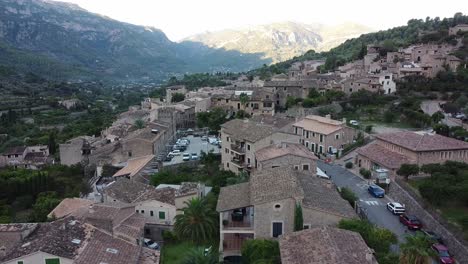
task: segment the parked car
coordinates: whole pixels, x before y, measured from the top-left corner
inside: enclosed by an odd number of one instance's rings
[[[432,240],[436,243],[440,244],[444,244],[443,240],[441,236],[431,231],[427,230],[421,230],[423,234],[430,238]]]
[[[198,154],[196,153],[192,153],[191,156],[192,161],[193,160],[197,160],[198,158]]]
[[[368,192],[373,196],[377,198],[383,198],[385,194],[385,190],[379,186],[374,184],[373,184],[368,187]]]
[[[172,160],[173,156],[169,154],[165,157],[164,161],[167,162],[173,161]]]
[[[183,161],[189,161],[191,158],[190,154],[188,153],[184,153],[183,156]]]
[[[359,124],[359,122],[355,120],[350,120],[350,122],[349,123],[354,126],[358,126]]]
[[[203,141],[208,141],[208,136],[202,136],[201,139]]]
[[[431,247],[436,253],[438,257],[440,263],[446,264],[450,264],[455,263],[455,260],[450,254],[447,247],[445,245],[439,244],[433,244]]]
[[[405,213],[405,206],[399,203],[393,202],[389,202],[391,203],[387,203],[387,209],[391,212],[396,215]]]
[[[180,156],[181,155],[181,151],[177,149],[175,150],[173,150],[173,151],[169,153],[169,155],[174,156]]]
[[[419,230],[422,228],[422,224],[417,217],[405,214],[401,214],[400,217],[400,222],[404,225],[408,227],[408,229],[413,230]]]
[[[159,245],[155,242],[149,239],[145,238],[144,241],[144,243],[145,247],[157,250],[158,248],[159,250]]]
[[[209,137],[208,140],[209,143],[215,145],[218,143],[218,139],[214,137]]]
[[[186,129],[188,130],[186,131],[188,135],[193,135],[194,131],[193,129],[189,128],[190,129]]]

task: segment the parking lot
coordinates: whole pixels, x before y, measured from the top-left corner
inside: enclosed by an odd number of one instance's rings
[[[187,150],[183,151],[179,156],[174,156],[172,160],[169,162],[163,162],[164,166],[177,164],[182,163],[184,163],[182,155],[184,153],[188,153],[190,154],[195,153],[199,156],[197,157],[200,158],[202,152],[208,153],[212,151],[214,153],[218,153],[220,152],[220,148],[216,145],[211,144],[206,141],[202,141],[202,137],[187,136],[186,139],[190,140],[190,144],[187,146]]]

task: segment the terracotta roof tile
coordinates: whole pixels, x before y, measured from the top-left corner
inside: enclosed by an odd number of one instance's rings
[[[272,134],[275,130],[275,128],[271,126],[258,123],[247,120],[234,119],[223,124],[222,127],[223,131],[230,135],[236,139],[249,141],[251,142],[255,142],[268,136]]]
[[[383,134],[377,135],[376,138],[385,141],[389,142],[414,151],[438,151],[449,150],[468,149],[468,143],[466,142],[443,136],[436,134],[431,134],[423,132],[410,132],[406,131],[402,132]]]
[[[49,219],[53,216],[58,219],[62,218],[71,214],[82,208],[86,208],[87,209],[90,205],[94,203],[93,201],[79,198],[66,198],[60,202],[48,215]]]
[[[376,264],[377,262],[373,256],[371,250],[362,238],[359,233],[332,227],[320,227],[292,233],[282,236],[279,241],[280,245],[281,264],[298,264],[321,263],[346,264]]]
[[[319,116],[313,115],[309,115],[300,121],[293,124],[293,126],[298,127],[300,127],[306,130],[323,134],[327,135],[335,132],[343,128],[344,125],[343,122]]]
[[[216,209],[218,212],[230,210],[240,208],[246,207],[251,205],[249,184],[248,182],[242,183],[229,186],[221,188],[218,200]]]
[[[147,156],[146,156],[130,159],[127,161],[127,165],[123,168],[116,172],[112,177],[128,176],[131,178],[137,174],[139,172],[154,159],[155,155],[149,155]]]
[[[257,161],[263,161],[287,155],[293,155],[310,159],[317,160],[316,156],[304,146],[300,144],[288,143],[280,143],[282,144],[272,145],[259,150],[255,153]]]
[[[375,143],[371,143],[356,150],[358,154],[368,158],[373,161],[389,169],[396,169],[400,168],[402,164],[409,163],[413,162],[407,157],[395,152],[389,150]]]

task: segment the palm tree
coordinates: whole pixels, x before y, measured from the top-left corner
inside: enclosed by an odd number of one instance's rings
[[[407,236],[405,243],[401,244],[400,249],[401,247],[400,264],[427,264],[431,263],[431,257],[435,256],[435,252],[430,248],[433,241],[431,241],[429,237],[426,236],[420,232],[418,232],[413,236]]]
[[[215,252],[211,250],[207,252],[205,252],[204,248],[200,247],[191,250],[187,253],[184,259],[182,260],[182,264],[219,264],[219,253]]]
[[[186,206],[183,210],[183,214],[177,215],[175,218],[174,230],[179,237],[189,240],[198,244],[205,242],[208,242],[216,236],[218,229],[218,216],[216,212],[205,199],[194,198],[189,201],[185,201]]]

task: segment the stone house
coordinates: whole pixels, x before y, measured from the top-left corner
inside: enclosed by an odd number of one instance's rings
[[[182,214],[182,209],[186,207],[186,203],[193,199],[198,198],[202,198],[206,196],[212,189],[212,187],[205,186],[204,184],[195,182],[183,182],[179,185],[167,184],[161,184],[156,187],[156,190],[169,189],[174,190],[174,204],[176,208],[178,214]]]
[[[289,143],[283,142],[278,144],[274,144],[259,150],[255,154],[256,157],[255,162],[255,169],[259,171],[265,169],[284,167],[288,167],[292,169],[302,171],[311,175],[315,176],[317,167],[316,162],[318,158],[303,145],[296,143]]]
[[[317,89],[317,85],[315,81],[305,80],[273,80],[271,81],[266,81],[264,85],[265,88],[268,89],[274,93],[275,100],[275,105],[281,108],[286,108],[287,97],[301,98],[305,98],[308,96],[310,89]]]
[[[255,166],[255,155],[256,151],[275,143],[286,142],[299,143],[299,137],[290,133],[283,132],[277,127],[270,125],[247,120],[234,119],[225,123],[221,127],[221,152],[223,168],[236,173],[245,172],[249,173]]]
[[[79,99],[69,99],[67,100],[62,100],[58,101],[58,103],[59,105],[64,107],[68,110],[69,110],[78,106],[81,102]]]
[[[279,239],[281,260],[281,264],[297,264],[320,263],[349,264],[378,264],[373,254],[373,250],[369,248],[364,240],[359,233],[347,230],[327,226],[314,228],[288,234],[283,236]]]
[[[187,93],[187,89],[186,89],[185,85],[176,85],[178,86],[174,86],[168,87],[166,89],[166,102],[168,103],[172,103],[172,99],[173,95],[177,93],[185,95]]]
[[[346,120],[340,121],[331,119],[330,114],[325,117],[310,115],[293,124],[293,133],[301,137],[300,142],[302,144],[311,151],[318,154],[336,154],[340,155],[345,145],[352,143],[357,136],[357,132],[355,129],[351,128],[346,125]]]
[[[92,145],[99,140],[98,138],[85,136],[80,136],[69,140],[65,143],[59,144],[60,160],[60,164],[70,166],[80,163],[86,159],[90,155],[92,151]]]
[[[219,95],[213,96],[211,100],[214,107],[218,107],[222,108],[233,116],[239,111],[244,111],[248,114],[252,116],[265,114],[266,115],[275,115],[275,109],[274,94],[266,90],[257,89],[255,90],[243,91],[239,90],[235,91],[235,93],[231,95]],[[247,97],[246,102],[242,102],[241,98],[244,93]]]
[[[459,24],[453,27],[449,28],[449,35],[456,35],[460,32],[468,32],[468,24]]]
[[[7,166],[11,166],[17,168],[23,168],[36,170],[48,164],[53,163],[53,159],[49,157],[49,150],[48,146],[44,145],[38,145],[34,146],[19,146],[10,148],[5,151],[0,159],[0,167]]]
[[[294,228],[294,215],[296,204],[300,204],[303,212],[304,228],[310,228],[318,226],[334,226],[342,219],[347,219],[356,217],[352,207],[344,200],[340,196],[336,189],[329,181],[286,167],[256,171],[250,178],[249,182],[229,186],[221,188],[217,206],[217,210],[220,214],[220,251],[223,257],[240,255],[240,251],[244,242],[249,239],[257,238],[270,239],[275,239],[285,234],[292,233]]]
[[[404,164],[416,164],[419,166],[426,164],[437,163],[443,163],[448,160],[453,161],[468,162],[468,143],[436,134],[431,134],[424,132],[398,132],[394,133],[376,135],[375,142],[362,147],[357,150],[357,154],[355,162],[358,167],[367,169],[373,171],[377,169],[386,169],[390,171],[393,178],[397,170]]]
[[[211,98],[207,97],[190,97],[192,98],[188,98],[180,103],[189,106],[193,106],[194,108],[195,113],[204,112],[208,111],[211,107]]]

